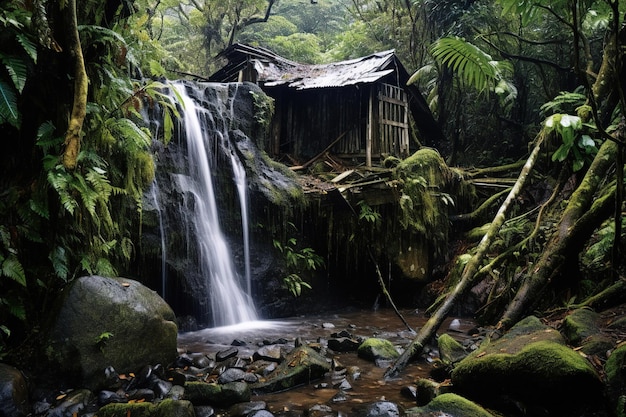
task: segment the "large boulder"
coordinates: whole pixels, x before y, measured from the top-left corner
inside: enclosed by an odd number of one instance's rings
[[[452,374],[452,383],[457,391],[470,398],[486,404],[493,404],[504,399],[518,403],[529,404],[548,411],[561,413],[583,405],[598,404],[601,398],[602,383],[595,370],[585,358],[567,346],[559,332],[545,325],[535,317],[528,317],[520,322],[501,338],[490,343],[486,342],[477,350],[457,364]]]
[[[47,345],[46,356],[63,374],[91,389],[105,388],[105,368],[112,367],[119,373],[138,371],[147,364],[168,364],[177,357],[177,328],[173,311],[158,294],[136,281],[123,278],[108,278],[97,276],[85,276],[77,279],[64,291],[46,330]]]
[[[28,388],[24,376],[18,369],[8,365],[0,363],[0,416],[26,416],[29,412],[30,408],[29,403]]]

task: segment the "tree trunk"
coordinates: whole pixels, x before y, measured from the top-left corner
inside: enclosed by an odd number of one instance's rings
[[[538,137],[535,147],[526,162],[515,184],[496,214],[487,232],[480,242],[475,253],[465,267],[459,282],[448,295],[442,304],[421,329],[399,358],[395,362],[385,373],[385,378],[392,378],[404,369],[410,360],[421,353],[425,344],[436,332],[454,304],[471,286],[477,271],[494,238],[505,220],[506,213],[510,205],[521,191],[526,179],[533,167],[539,153],[544,137],[543,131]]]
[[[580,221],[587,212],[592,208],[596,194],[601,184],[605,179],[607,171],[614,162],[618,144],[607,140],[601,147],[592,164],[580,185],[572,195],[557,227],[535,267],[528,271],[521,286],[497,325],[497,329],[506,330],[518,321],[540,294],[542,289],[549,283],[557,270],[563,263],[567,255],[572,256],[572,250],[589,232],[590,224],[596,224],[603,219],[594,219],[587,216],[584,222]],[[596,209],[603,208],[596,205]]]
[[[85,68],[81,45],[78,31],[76,5],[76,0],[69,0],[66,6],[67,25],[68,37],[68,51],[74,62],[74,89],[73,106],[69,123],[64,142],[65,148],[62,160],[66,169],[71,170],[76,169],[78,155],[80,150],[82,126],[86,115],[87,98],[88,90],[88,79]]]

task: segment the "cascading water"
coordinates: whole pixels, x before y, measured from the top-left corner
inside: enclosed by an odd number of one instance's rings
[[[178,98],[182,101],[180,135],[182,143],[170,145],[162,158],[171,158],[170,164],[179,171],[167,173],[167,179],[173,186],[169,196],[161,196],[159,205],[176,206],[162,208],[169,213],[167,219],[168,256],[173,258],[166,261],[176,269],[184,270],[184,279],[192,282],[182,290],[194,298],[193,315],[203,324],[222,326],[257,320],[257,316],[251,296],[247,215],[246,177],[244,167],[230,144],[226,115],[215,114],[220,108],[224,113],[229,111],[224,103],[213,103],[214,108],[210,111],[198,102],[198,97],[191,98],[184,83],[175,83],[173,87]],[[235,268],[230,249],[221,227],[212,174],[218,171],[223,173],[232,170],[240,200],[246,283],[242,284]],[[219,162],[225,161],[227,166],[217,166]],[[173,259],[175,255],[171,253],[178,251],[178,259]],[[203,96],[199,91],[192,91],[195,95]],[[165,247],[160,255],[165,256]],[[216,100],[221,101],[219,93]]]

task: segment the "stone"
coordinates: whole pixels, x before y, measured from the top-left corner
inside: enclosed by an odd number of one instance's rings
[[[362,407],[357,410],[355,415],[359,417],[400,417],[400,411],[395,403],[387,401],[379,401],[374,403],[368,404]]]
[[[167,399],[158,403],[140,402],[121,404],[109,404],[99,409],[97,413],[98,417],[117,417],[122,416],[145,417],[196,417],[193,405],[188,401],[181,400],[177,401],[175,400]]]
[[[249,386],[244,382],[233,382],[221,385],[217,384],[201,382],[188,382],[185,387],[184,399],[192,402],[194,406],[209,405],[230,406],[237,403],[250,401],[251,393]]]
[[[47,413],[47,417],[63,417],[68,416],[88,414],[96,410],[92,406],[94,397],[92,391],[85,389],[77,389],[79,390],[74,390],[68,393],[57,400],[57,404]]]
[[[588,308],[581,308],[575,310],[564,318],[560,328],[560,332],[571,345],[576,346],[580,346],[587,337],[599,333],[600,315],[594,311]]]
[[[220,362],[233,357],[237,356],[238,352],[238,350],[235,346],[230,348],[222,351],[217,352],[216,355],[216,361]]]
[[[280,362],[283,357],[282,350],[280,345],[265,345],[258,349],[253,355],[253,360],[263,360],[276,362]]]
[[[28,389],[24,376],[20,370],[8,365],[0,363],[0,416],[13,416],[17,417],[26,416],[30,411]]]
[[[385,361],[396,359],[399,355],[399,353],[391,342],[385,339],[377,338],[368,338],[360,345],[357,351],[359,357],[367,360],[374,361],[380,360]]]
[[[234,417],[247,416],[253,412],[266,409],[266,403],[263,401],[254,401],[250,402],[245,402],[236,404],[232,406],[228,409],[228,415]]]
[[[608,358],[604,366],[604,371],[606,375],[608,399],[615,416],[621,417],[626,416],[626,344],[623,343],[614,349]]]
[[[300,346],[289,353],[283,362],[279,364],[275,370],[255,384],[251,384],[251,388],[255,391],[262,392],[270,392],[281,391],[295,386],[301,384],[307,384],[322,377],[332,369],[326,358],[307,346]]]
[[[484,342],[479,349],[473,352],[456,365],[452,373],[452,383],[457,393],[487,405],[497,402],[505,398],[522,403],[544,408],[550,412],[566,413],[583,404],[587,405],[599,402],[601,397],[602,383],[596,371],[584,357],[567,346],[562,336],[558,331],[543,324],[538,318],[531,316],[519,322],[497,341]]]
[[[466,351],[462,344],[461,344],[449,335],[444,333],[437,338],[437,342],[439,351],[440,359],[445,363],[443,364],[452,365],[466,357],[468,353]]]
[[[177,328],[173,311],[158,294],[136,281],[123,278],[108,278],[97,276],[85,276],[77,279],[64,291],[53,312],[50,323],[44,330],[47,357],[64,376],[94,391],[106,385],[105,369],[110,366],[121,373],[136,372],[147,364],[171,363],[177,356]]]
[[[246,372],[244,370],[237,368],[228,368],[218,376],[218,384],[224,384],[237,381],[243,381],[245,377]]]
[[[356,351],[360,345],[359,341],[348,337],[342,337],[338,338],[328,339],[328,348],[337,352],[349,352]]]
[[[495,417],[479,405],[471,401],[456,394],[450,393],[445,393],[437,396],[425,406],[421,407],[416,407],[406,410],[405,417],[436,416],[446,416],[479,417]]]

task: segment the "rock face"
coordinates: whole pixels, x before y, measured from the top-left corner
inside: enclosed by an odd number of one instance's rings
[[[559,332],[541,323],[539,319],[531,316],[521,321],[500,339],[490,343],[484,342],[479,349],[457,364],[452,374],[452,385],[462,394],[486,404],[493,404],[504,398],[535,406],[548,411],[558,411],[562,413],[566,410],[577,407],[583,401],[588,404],[600,400],[601,382],[596,372],[584,357],[567,346]]]
[[[88,276],[77,279],[64,292],[52,316],[49,326],[44,332],[47,336],[47,345],[46,354],[51,362],[68,377],[81,382],[86,388],[99,389],[105,381],[105,368],[112,366],[117,372],[124,373],[137,371],[147,364],[168,364],[177,357],[177,328],[173,311],[155,292],[136,281],[122,278],[108,278],[97,276]]]

